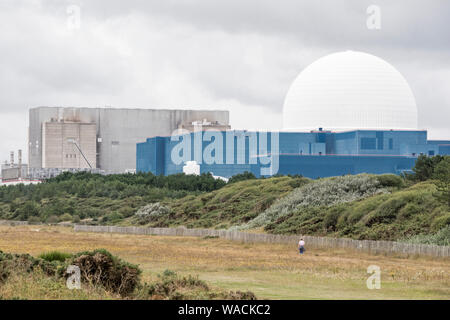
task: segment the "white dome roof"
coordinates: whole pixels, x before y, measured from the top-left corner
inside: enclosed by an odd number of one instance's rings
[[[394,67],[385,61],[375,56],[361,52],[347,51],[328,55],[317,60],[302,71],[293,82],[285,98],[283,114],[283,123],[284,129],[310,130],[319,128],[339,130],[356,129],[417,129],[417,109],[414,96],[406,80]]]

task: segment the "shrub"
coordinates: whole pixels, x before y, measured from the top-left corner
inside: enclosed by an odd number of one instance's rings
[[[94,285],[100,285],[109,291],[125,296],[130,295],[140,283],[140,277],[141,271],[137,266],[124,261],[103,249],[98,249],[93,251],[82,252],[77,254],[71,258],[68,264],[76,265],[80,268],[82,280]]]
[[[234,300],[257,300],[257,299],[256,295],[252,292],[251,291],[247,291],[243,292],[238,290],[239,291],[231,291],[224,297],[225,299]]]
[[[341,214],[343,210],[341,208],[337,207],[330,210],[328,211],[325,216],[323,222],[324,229],[327,230],[334,231],[339,217]]]
[[[55,215],[51,215],[53,216],[48,217],[46,221],[46,222],[50,224],[54,224],[59,222],[59,218]]]
[[[59,217],[59,221],[72,221],[73,217],[69,213],[65,213]]]
[[[434,219],[431,225],[432,230],[436,231],[444,228],[449,226],[450,224],[450,213],[447,213],[442,216],[438,217]]]
[[[102,217],[102,222],[115,222],[120,220],[124,218],[123,217],[120,213],[116,212],[113,212],[106,215],[107,216]]]
[[[417,181],[425,181],[432,178],[433,176],[435,167],[444,159],[444,157],[440,155],[432,156],[434,157],[429,157],[425,155],[420,155],[417,159],[415,165],[413,169],[414,174],[412,178]]]
[[[434,178],[437,179],[438,198],[444,203],[450,206],[450,156],[446,156],[445,158],[436,165],[433,175]]]
[[[238,174],[235,175],[230,178],[228,182],[229,184],[241,181],[247,180],[256,179],[256,177],[253,173],[246,171],[244,173]]]
[[[35,216],[32,216],[28,218],[29,225],[30,224],[37,224],[41,222],[40,218]]]
[[[370,213],[364,217],[363,221],[367,226],[371,226],[375,224],[382,223],[388,223],[392,221],[392,220],[396,218],[397,214],[400,210],[406,203],[404,198],[394,198],[388,200],[380,205],[376,210]]]
[[[448,224],[447,226],[441,229],[437,232],[434,234],[422,234],[403,239],[402,241],[410,243],[429,244],[433,245],[448,246],[450,245],[450,227]]]
[[[74,215],[72,218],[72,222],[75,223],[79,223],[81,220],[79,215]]]
[[[52,252],[48,252],[40,254],[38,257],[46,261],[51,262],[56,261],[63,262],[67,259],[71,258],[72,256],[72,254],[56,251],[50,251]]]
[[[250,291],[244,292],[239,291],[221,292],[212,292],[207,283],[196,276],[189,275],[187,276],[179,276],[176,272],[169,270],[165,270],[163,273],[158,275],[158,280],[153,283],[144,285],[145,293],[143,297],[153,299],[167,299],[171,300],[190,299],[217,299],[250,300],[256,300],[256,296]]]
[[[400,210],[398,214],[398,217],[402,219],[406,219],[414,215],[422,212],[422,208],[418,205],[414,203],[409,203],[401,209]]]
[[[170,209],[167,207],[158,202],[156,203],[149,204],[139,209],[135,214],[136,218],[137,216],[138,223],[143,224],[145,224],[151,222],[151,221],[170,214]]]
[[[29,273],[33,272],[36,268],[40,268],[45,274],[50,275],[55,275],[57,268],[56,264],[46,261],[42,259],[37,259],[28,254],[15,254],[5,253],[0,250],[0,283],[3,283],[13,273]]]
[[[296,211],[302,207],[318,207],[323,206],[327,207],[338,204],[350,202],[366,198],[376,194],[388,192],[380,184],[376,177],[365,174],[360,175],[336,177],[316,180],[294,190],[290,194],[276,202],[269,208],[248,223],[240,227],[244,229],[264,226],[276,220],[281,217]]]
[[[377,176],[377,180],[379,181],[381,186],[388,187],[402,188],[405,184],[404,185],[404,181],[400,176],[392,174],[382,174],[384,175],[379,175]]]

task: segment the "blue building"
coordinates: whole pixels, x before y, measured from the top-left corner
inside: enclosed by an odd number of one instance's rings
[[[268,176],[276,174],[298,174],[312,178],[335,176],[347,174],[370,173],[378,174],[387,173],[399,174],[412,170],[418,155],[450,155],[450,140],[440,141],[427,140],[427,131],[411,130],[356,130],[341,132],[324,131],[320,129],[316,131],[304,132],[256,132],[231,130],[227,131],[201,131],[170,137],[150,137],[145,142],[137,144],[137,160],[136,167],[138,172],[151,172],[157,175],[168,175],[182,172],[187,161],[195,161],[200,167],[200,173],[210,172],[217,176],[229,177],[249,170],[257,176]]]

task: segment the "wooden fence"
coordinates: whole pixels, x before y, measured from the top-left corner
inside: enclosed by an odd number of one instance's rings
[[[235,231],[207,229],[165,228],[122,227],[112,226],[100,226],[74,225],[74,232],[92,232],[115,233],[153,235],[180,236],[184,236],[205,237],[209,236],[222,238],[235,241],[245,242],[268,243],[284,243],[296,246],[299,240],[300,236],[279,235],[250,233]],[[330,248],[338,248],[353,249],[374,254],[383,253],[394,253],[408,255],[426,255],[438,257],[450,257],[450,246],[443,246],[405,243],[401,242],[385,241],[357,240],[338,238],[307,236],[303,236],[306,243],[307,247]]]
[[[0,220],[0,225],[15,226],[27,225],[30,224],[26,221],[20,221],[4,220]]]

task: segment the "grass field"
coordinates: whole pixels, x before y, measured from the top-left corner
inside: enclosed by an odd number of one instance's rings
[[[295,247],[282,244],[247,244],[218,239],[208,239],[185,237],[172,237],[137,235],[80,233],[74,233],[70,227],[24,226],[16,227],[0,226],[0,250],[5,252],[28,253],[36,256],[44,252],[55,250],[71,253],[99,248],[104,248],[130,262],[139,264],[143,271],[143,281],[155,280],[157,274],[168,268],[182,274],[195,274],[217,288],[232,290],[249,290],[255,293],[258,298],[277,299],[450,299],[450,260],[416,257],[407,258],[379,255],[371,255],[342,250],[309,249],[304,256],[299,256]],[[370,290],[366,288],[367,270],[368,265],[378,265],[381,269],[381,290]]]

